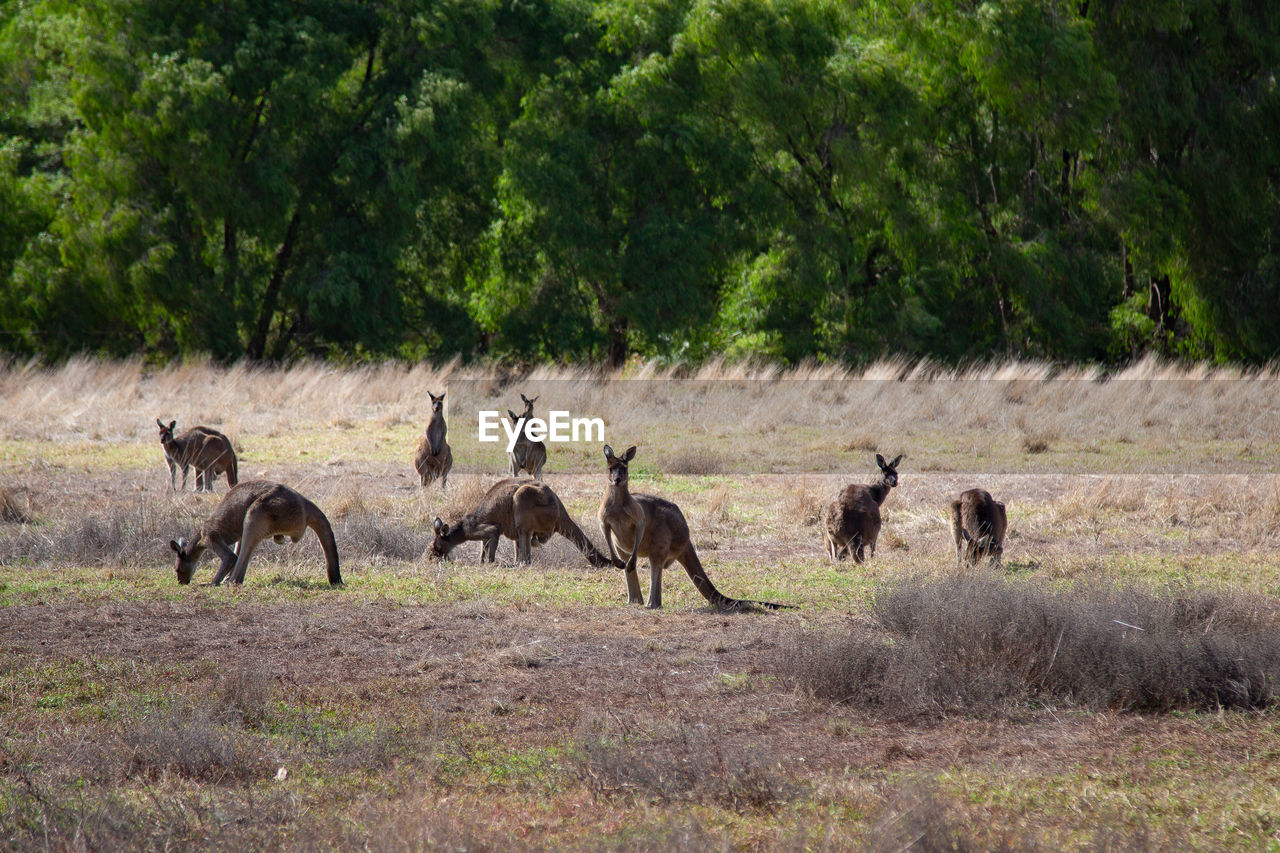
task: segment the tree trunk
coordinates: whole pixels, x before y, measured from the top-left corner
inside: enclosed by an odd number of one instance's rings
[[[628,345],[627,334],[628,324],[626,318],[616,318],[610,321],[607,349],[607,365],[611,368],[618,368],[624,365],[628,352]]]
[[[250,359],[261,360],[266,350],[266,344],[271,322],[277,310],[282,282],[291,261],[300,218],[300,208],[293,215],[287,227],[284,240],[276,253],[274,269],[261,305],[254,334],[245,353]]]

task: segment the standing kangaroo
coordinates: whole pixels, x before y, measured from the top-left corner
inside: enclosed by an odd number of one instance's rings
[[[591,565],[596,567],[621,566],[598,550],[568,514],[561,501],[549,486],[524,479],[506,478],[493,485],[474,510],[452,527],[436,517],[433,524],[435,535],[430,551],[432,558],[441,559],[465,541],[483,540],[481,562],[496,562],[496,550],[501,536],[505,536],[517,542],[517,564],[530,564],[532,546],[544,544],[555,533],[561,534],[583,553]]]
[[[342,584],[338,555],[331,526],[323,512],[309,500],[288,487],[268,481],[247,481],[232,488],[210,515],[194,542],[181,539],[168,543],[177,556],[176,574],[180,584],[188,584],[204,551],[211,548],[222,563],[212,585],[219,585],[230,576],[230,581],[238,585],[244,581],[247,565],[255,547],[270,536],[282,544],[286,536],[296,542],[300,540],[308,527],[315,531],[325,555],[328,578],[331,585]]]
[[[524,431],[524,423],[533,417],[533,404],[539,397],[528,398],[521,394],[526,407],[520,416],[508,409],[508,414],[518,433],[515,444],[509,455],[510,463],[510,477],[516,477],[523,469],[538,480],[542,480],[541,471],[547,460],[547,450],[544,442],[529,440]]]
[[[952,528],[956,546],[957,566],[961,565],[963,558],[975,564],[984,556],[989,556],[992,565],[999,567],[1002,559],[1004,539],[1007,527],[1007,518],[1005,504],[994,500],[987,490],[974,488],[962,492],[959,497],[951,502]]]
[[[722,609],[787,608],[787,605],[729,598],[718,591],[707,576],[691,541],[687,522],[676,504],[661,498],[645,494],[631,495],[628,486],[628,464],[635,457],[636,447],[632,446],[619,457],[610,446],[605,445],[603,450],[608,468],[608,483],[598,516],[610,557],[617,561],[619,551],[623,552],[629,603],[643,603],[636,569],[638,557],[648,557],[650,566],[651,583],[647,608],[661,608],[662,571],[674,561],[682,564],[698,592],[713,606]]]
[[[882,473],[881,483],[872,485],[852,484],[846,487],[835,501],[828,506],[825,519],[825,542],[828,555],[834,560],[843,560],[851,554],[859,565],[874,555],[876,544],[881,527],[880,508],[892,488],[897,485],[897,466],[903,457],[902,453],[888,464],[881,454],[876,454],[876,461]]]
[[[175,487],[176,471],[180,467],[183,475],[182,486],[185,490],[189,467],[194,467],[196,471],[196,491],[213,491],[213,479],[219,474],[226,473],[229,487],[238,483],[238,463],[230,441],[225,435],[214,429],[198,425],[175,437],[176,420],[166,425],[157,418],[156,422],[159,427],[159,436],[171,474],[171,489]]]
[[[446,440],[447,426],[445,419],[443,402],[445,394],[437,396],[428,391],[432,412],[427,424],[424,435],[420,438],[415,457],[415,468],[420,475],[422,487],[426,487],[436,479],[440,478],[443,491],[447,486],[447,477],[452,466],[452,456],[450,447]]]

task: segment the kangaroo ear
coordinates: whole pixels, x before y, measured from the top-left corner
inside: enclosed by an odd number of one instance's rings
[[[173,431],[176,427],[176,420],[172,420],[169,425],[168,430]]]
[[[162,421],[158,418],[156,420],[157,425],[162,429],[164,429],[164,425]]]
[[[631,446],[622,456],[623,461],[627,462],[631,461],[634,457],[636,453],[636,446]]]
[[[170,540],[169,545],[174,552],[181,554],[181,546],[179,542],[174,540]]]
[[[603,448],[603,452],[606,460],[610,460],[614,458],[615,454],[613,450],[610,445],[606,444]]]
[[[444,399],[447,392],[442,392],[437,399],[439,400],[443,400]]]
[[[884,458],[882,455],[877,453],[876,456],[876,461],[880,469],[884,469],[888,467]]]
[[[509,418],[513,423],[521,418],[518,416],[512,410],[508,409]]]
[[[433,529],[438,532],[444,527],[444,521],[439,517],[434,519],[433,525]]]
[[[889,464],[889,468],[896,468],[899,463],[904,457],[905,454],[900,454]]]

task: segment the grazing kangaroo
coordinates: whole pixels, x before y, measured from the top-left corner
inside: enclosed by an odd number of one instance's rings
[[[193,543],[182,539],[168,543],[177,555],[176,575],[180,584],[188,584],[204,551],[211,548],[220,559],[220,567],[212,583],[218,585],[228,578],[237,585],[244,581],[247,565],[255,547],[269,536],[281,544],[287,536],[297,543],[309,527],[316,532],[325,556],[330,585],[342,584],[335,540],[330,524],[323,512],[309,500],[288,487],[268,481],[247,481],[232,488],[210,515]]]
[[[510,463],[510,477],[516,477],[523,469],[538,480],[542,480],[541,471],[547,460],[547,451],[545,443],[541,441],[531,441],[524,433],[524,422],[533,417],[533,404],[539,397],[530,399],[521,394],[526,407],[520,416],[508,409],[508,414],[518,433],[515,444],[509,455]]]
[[[1007,518],[1005,504],[994,500],[987,490],[974,488],[962,492],[959,497],[951,502],[952,529],[955,541],[958,567],[964,558],[975,565],[983,556],[989,556],[992,565],[1000,567],[1003,551],[1003,543],[1007,527]]]
[[[661,498],[645,494],[630,494],[628,484],[628,464],[635,457],[636,447],[632,446],[619,457],[610,446],[605,445],[603,450],[608,468],[608,484],[598,517],[610,557],[617,560],[619,551],[623,552],[629,603],[643,603],[636,569],[638,557],[647,557],[650,565],[651,583],[647,608],[661,608],[662,571],[674,561],[682,564],[698,592],[713,606],[722,609],[789,608],[780,604],[729,598],[718,591],[707,576],[691,541],[687,522],[676,504]]]
[[[213,491],[213,480],[219,474],[226,473],[229,487],[238,483],[238,463],[230,441],[225,435],[214,429],[198,425],[175,437],[176,420],[166,425],[157,418],[160,439],[171,474],[171,489],[175,487],[176,471],[180,467],[183,475],[182,488],[185,489],[189,468],[194,467],[196,471],[196,491]]]
[[[441,559],[465,541],[483,540],[481,562],[496,562],[496,549],[502,535],[517,542],[517,564],[530,564],[532,546],[544,544],[555,533],[561,534],[582,552],[593,567],[621,566],[621,562],[611,560],[595,547],[568,514],[559,498],[549,486],[524,479],[506,478],[493,485],[474,510],[452,527],[436,517],[433,524],[435,535],[430,551],[432,558]]]
[[[452,456],[450,447],[446,440],[447,428],[443,408],[444,392],[438,397],[428,391],[431,402],[432,412],[427,424],[424,435],[420,438],[415,457],[415,468],[421,477],[421,486],[426,487],[439,477],[443,491],[447,486],[447,477],[452,466]]]
[[[829,505],[825,519],[825,542],[828,555],[834,560],[843,560],[851,554],[858,564],[873,556],[881,526],[880,508],[892,488],[897,485],[897,466],[903,457],[902,453],[888,464],[881,454],[876,454],[876,460],[882,474],[881,483],[872,485],[852,484],[844,489],[836,500]]]

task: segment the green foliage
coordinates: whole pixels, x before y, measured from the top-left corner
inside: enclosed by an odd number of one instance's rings
[[[859,361],[895,352],[953,361],[998,356],[1119,360],[1146,352],[1260,362],[1280,354],[1279,149],[1280,9],[1243,0],[1136,3],[754,0],[520,0],[235,2],[214,8],[165,0],[37,0],[0,9],[0,348],[57,357],[78,351],[264,358],[484,355],[523,360],[599,359],[618,365],[630,354],[694,360],[718,353]]]

